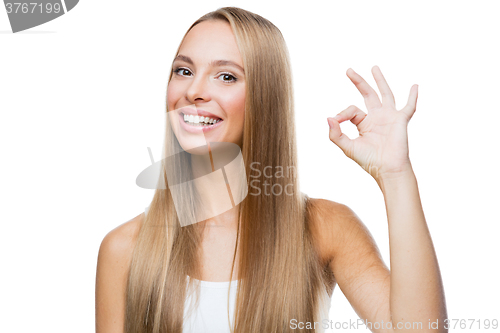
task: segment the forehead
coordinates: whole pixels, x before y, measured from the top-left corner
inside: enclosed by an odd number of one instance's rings
[[[186,36],[179,50],[179,54],[185,55],[193,59],[194,62],[208,60],[208,61],[221,59],[234,61],[242,65],[241,57],[236,42],[235,38],[229,23],[219,20],[205,21],[198,24],[191,29]]]

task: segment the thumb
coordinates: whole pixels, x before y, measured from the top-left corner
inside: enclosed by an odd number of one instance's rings
[[[327,118],[328,123],[330,128],[329,136],[330,140],[334,143],[347,155],[348,150],[349,151],[352,144],[352,141],[346,134],[342,133],[339,122],[334,118],[329,117],[331,118]]]

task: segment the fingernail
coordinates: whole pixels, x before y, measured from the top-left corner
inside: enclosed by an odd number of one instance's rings
[[[332,119],[331,118],[327,118],[328,124],[329,124],[329,128],[332,129],[333,128]]]
[[[342,115],[338,114],[332,118],[335,118],[333,119],[340,120],[341,116]]]

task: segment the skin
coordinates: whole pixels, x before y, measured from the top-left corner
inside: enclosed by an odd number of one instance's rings
[[[312,199],[313,218],[311,222],[314,244],[320,257],[334,273],[336,282],[361,319],[374,323],[391,322],[395,328],[398,323],[423,322],[423,329],[413,330],[420,332],[447,332],[442,323],[447,318],[444,294],[438,263],[422,209],[416,179],[408,156],[407,125],[416,109],[417,85],[412,86],[407,105],[399,111],[395,109],[394,97],[379,68],[375,66],[372,71],[382,97],[382,101],[365,80],[350,68],[346,74],[364,97],[368,115],[353,105],[327,121],[331,127],[329,137],[347,156],[355,161],[375,179],[384,196],[388,219],[390,250],[390,270],[385,265],[373,237],[358,216],[346,205],[323,199]],[[167,99],[170,110],[191,104],[223,117],[225,125],[211,135],[210,140],[230,142],[242,145],[243,132],[245,87],[243,77],[236,83],[223,83],[218,75],[222,72],[237,74],[236,68],[208,66],[211,61],[223,59],[242,64],[232,31],[227,23],[208,21],[194,27],[187,36],[179,53],[191,57],[193,64],[179,61],[180,67],[187,67],[194,75],[174,76],[169,86]],[[133,247],[144,215],[140,215],[119,226],[106,235],[99,250],[96,281],[96,333],[123,332],[126,279]],[[209,227],[203,242],[202,275],[200,279],[210,281],[228,281],[236,236],[236,218],[233,210],[205,222]],[[350,121],[357,126],[361,136],[352,141],[340,131],[339,122]],[[398,328],[382,329],[372,328],[372,332],[400,332]],[[441,322],[438,329],[428,329],[429,320]],[[189,137],[178,137],[181,144],[189,145]]]
[[[231,142],[242,146],[245,103],[245,78],[243,70],[243,62],[233,33],[228,23],[220,21],[205,21],[196,25],[186,36],[179,50],[179,54],[173,62],[173,74],[167,90],[167,101],[169,111],[195,104],[197,109],[201,109],[214,114],[223,119],[221,126],[206,133],[204,138],[209,142]],[[193,135],[184,131],[180,133],[175,133],[183,149],[191,145],[189,141],[193,139]],[[228,64],[221,66],[213,65],[212,62],[217,60],[228,60],[239,66]],[[182,56],[191,58],[192,63],[187,62]]]
[[[394,96],[379,67],[374,65],[372,72],[382,97],[382,102],[373,88],[359,75],[350,68],[346,74],[363,96],[369,114],[365,113],[355,106],[351,106],[334,117],[327,120],[330,126],[329,137],[346,155],[357,163],[375,179],[384,196],[388,220],[390,251],[390,272],[375,254],[378,250],[362,223],[354,213],[346,210],[346,215],[352,223],[340,222],[358,236],[349,235],[345,232],[339,244],[353,242],[351,246],[332,246],[334,255],[329,267],[335,272],[338,283],[360,317],[372,322],[391,321],[395,329],[373,329],[374,332],[444,332],[448,331],[443,324],[447,317],[443,285],[434,248],[424,215],[418,189],[416,178],[412,168],[408,153],[407,126],[416,109],[418,86],[412,85],[407,105],[400,110],[396,110]],[[360,136],[352,140],[342,133],[339,124],[345,121],[350,121],[357,126]],[[422,328],[413,330],[409,329],[398,329],[398,322],[403,328],[406,323],[422,322]],[[439,321],[439,325],[434,329],[429,328],[429,322]],[[357,246],[362,248],[351,253],[347,252]],[[348,261],[361,265],[354,268]]]

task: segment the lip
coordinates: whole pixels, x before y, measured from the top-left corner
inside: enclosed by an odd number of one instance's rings
[[[205,133],[214,129],[220,126],[224,121],[219,117],[207,112],[202,110],[197,110],[200,112],[196,113],[190,113],[189,111],[193,109],[183,109],[183,111],[179,112],[179,120],[182,128],[186,131],[190,133]],[[191,115],[197,115],[212,118],[218,118],[222,120],[218,122],[218,123],[206,126],[201,125],[197,126],[190,125],[184,121],[184,114]]]

